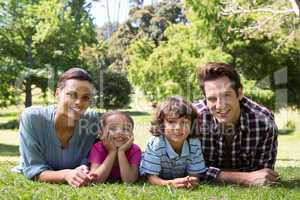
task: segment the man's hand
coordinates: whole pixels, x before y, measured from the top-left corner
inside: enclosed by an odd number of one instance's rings
[[[257,186],[268,185],[276,183],[277,180],[279,176],[276,172],[268,168],[265,168],[263,169],[251,172],[248,173],[246,177],[246,185],[252,186],[257,185]]]

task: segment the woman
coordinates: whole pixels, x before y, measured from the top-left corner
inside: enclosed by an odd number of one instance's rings
[[[35,107],[26,108],[21,116],[20,123],[20,145],[21,161],[20,172],[30,179],[53,183],[57,183],[66,182],[72,186],[79,187],[88,184],[92,177],[89,176],[89,171],[86,165],[89,151],[97,135],[99,129],[98,122],[98,114],[94,111],[86,110],[91,103],[93,88],[91,76],[85,70],[78,68],[72,68],[63,73],[58,82],[56,92],[57,105],[48,106],[39,108]]]

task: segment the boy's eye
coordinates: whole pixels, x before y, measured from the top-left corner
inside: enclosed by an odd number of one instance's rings
[[[77,94],[72,92],[65,94],[70,97],[72,99],[77,99]]]

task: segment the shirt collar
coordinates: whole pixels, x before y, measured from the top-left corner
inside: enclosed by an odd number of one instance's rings
[[[166,146],[166,151],[168,155],[168,156],[170,159],[174,159],[180,156],[181,157],[188,156],[190,154],[189,145],[186,139],[185,141],[184,141],[181,152],[181,155],[179,155],[176,153],[167,139],[167,138],[164,137],[165,142]]]

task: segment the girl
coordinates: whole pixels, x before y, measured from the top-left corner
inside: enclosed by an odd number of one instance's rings
[[[193,123],[197,115],[195,109],[185,100],[181,97],[170,97],[165,103],[161,104],[157,111],[152,127],[150,131],[154,135],[149,142],[146,148],[140,167],[140,174],[147,176],[147,181],[152,184],[161,185],[166,185],[170,184],[178,188],[184,187],[187,188],[192,188],[198,185],[199,181],[199,175],[207,171],[204,162],[200,142],[198,138],[191,138],[195,133],[195,129],[191,129]]]
[[[140,147],[133,143],[133,133],[132,133],[134,124],[133,120],[130,116],[125,113],[117,111],[113,111],[105,114],[101,118],[101,126],[103,131],[102,140],[94,144],[91,151],[89,158],[89,162],[91,163],[91,174],[89,175],[96,177],[96,182],[102,182],[116,180],[121,180],[127,183],[131,183],[137,180],[138,176],[138,169],[140,162],[141,156],[141,152]]]

